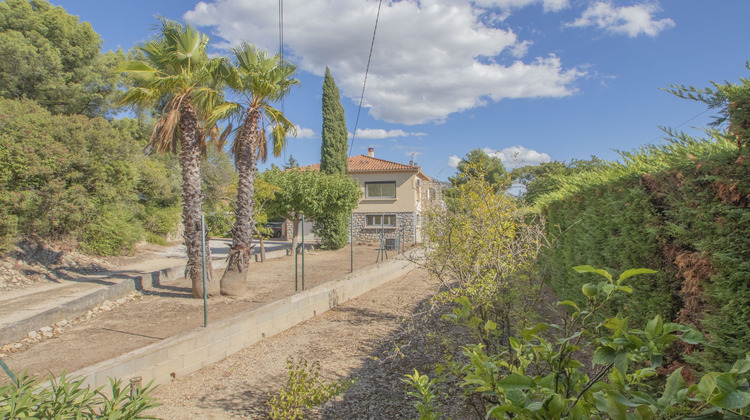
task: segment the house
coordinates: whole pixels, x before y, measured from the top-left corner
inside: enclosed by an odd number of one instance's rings
[[[410,164],[403,164],[380,159],[374,157],[374,148],[369,148],[367,155],[352,156],[348,160],[348,175],[357,180],[363,192],[363,197],[353,212],[352,219],[354,242],[379,242],[382,238],[395,241],[386,241],[392,245],[403,240],[406,244],[421,243],[423,217],[423,213],[434,205],[442,205],[441,185],[423,173],[420,167]],[[319,164],[305,167],[309,170],[319,170]]]

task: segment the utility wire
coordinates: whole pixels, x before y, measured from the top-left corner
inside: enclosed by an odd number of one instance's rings
[[[354,129],[352,133],[352,139],[350,143],[349,152],[350,157],[352,151],[357,129],[361,111],[363,99],[365,91],[366,83],[370,65],[374,44],[382,3],[382,0],[380,0],[377,13],[376,20],[371,43],[365,74],[362,91],[361,95],[356,119]]]
[[[696,115],[692,117],[680,124],[674,127],[668,127],[671,128],[676,129],[690,122],[704,114],[710,110],[710,108],[707,108],[707,109]],[[651,143],[663,137],[661,136],[663,135],[659,135],[649,141],[648,143]]]
[[[284,65],[284,42],[283,25],[284,15],[283,4],[283,0],[279,0],[279,47],[280,65]],[[283,114],[285,111],[284,101],[284,97],[282,95],[281,102],[281,113]],[[285,163],[287,159],[286,154],[286,149],[284,146],[283,151],[283,156]]]

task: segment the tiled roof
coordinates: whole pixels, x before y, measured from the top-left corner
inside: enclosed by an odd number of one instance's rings
[[[348,173],[383,172],[415,172],[421,177],[428,179],[421,171],[420,167],[403,164],[367,156],[368,155],[358,155],[348,158]],[[309,170],[316,171],[320,170],[320,164],[306,166],[299,168],[302,170]]]

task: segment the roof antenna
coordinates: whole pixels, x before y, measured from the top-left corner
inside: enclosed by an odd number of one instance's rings
[[[409,165],[412,166],[417,166],[416,157],[417,156],[422,154],[423,153],[415,152],[408,152],[407,154],[411,156],[411,159]]]

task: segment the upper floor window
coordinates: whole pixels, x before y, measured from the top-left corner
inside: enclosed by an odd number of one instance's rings
[[[382,182],[365,182],[365,194],[366,198],[396,198],[396,181],[386,181]]]

